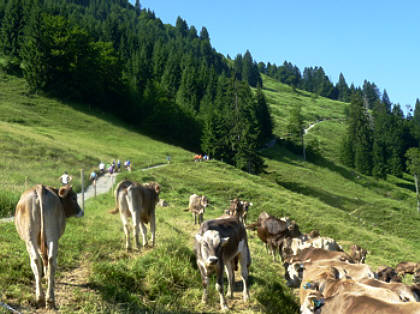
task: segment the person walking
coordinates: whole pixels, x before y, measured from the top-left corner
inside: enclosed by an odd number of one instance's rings
[[[99,169],[101,174],[103,174],[105,169],[105,164],[101,161],[99,165]]]
[[[97,175],[95,171],[93,170],[90,174],[89,180],[95,185],[96,185]]]
[[[70,183],[72,180],[72,176],[68,175],[67,171],[64,171],[64,174],[59,177],[59,181],[60,180],[62,185],[66,185]]]

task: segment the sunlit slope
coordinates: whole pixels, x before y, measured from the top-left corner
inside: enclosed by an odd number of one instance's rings
[[[119,121],[109,115],[89,111],[86,107],[38,95],[30,95],[26,92],[24,80],[10,76],[0,76],[0,215],[10,211],[13,203],[26,186],[31,186],[38,183],[53,185],[59,184],[58,178],[66,169],[74,178],[74,184],[76,188],[80,188],[80,169],[85,168],[87,176],[89,171],[97,166],[101,160],[108,163],[118,159],[124,160],[130,159],[135,167],[145,167],[149,165],[166,162],[166,156],[171,156],[172,161],[176,162],[190,158],[190,153],[178,147],[159,142],[130,129]]]
[[[326,120],[343,121],[344,117],[344,109],[346,104],[340,101],[336,101],[301,90],[297,89],[293,90],[291,86],[279,82],[267,76],[263,75],[263,90],[272,113],[275,126],[274,132],[277,136],[282,137],[287,133],[287,125],[289,118],[289,113],[292,108],[298,105],[302,105],[302,113],[306,127],[317,121]]]
[[[86,268],[85,286],[75,286],[58,301],[63,312],[100,312],[153,310],[158,311],[217,312],[219,308],[218,297],[214,287],[214,278],[209,286],[210,298],[208,306],[201,304],[201,281],[192,249],[194,235],[198,229],[189,213],[184,211],[188,204],[188,198],[191,193],[206,194],[211,204],[205,214],[205,220],[219,216],[228,207],[230,199],[235,196],[251,200],[255,204],[251,207],[249,221],[254,221],[262,210],[278,216],[287,215],[296,220],[305,233],[315,228],[320,230],[321,234],[335,237],[347,250],[351,243],[359,243],[369,249],[368,263],[374,266],[381,264],[394,264],[401,259],[415,260],[420,258],[418,242],[413,232],[407,239],[397,232],[386,231],[381,227],[360,221],[357,215],[349,215],[348,212],[313,195],[304,195],[292,191],[266,179],[248,174],[216,161],[198,163],[190,162],[172,164],[145,172],[138,170],[131,174],[123,173],[120,178],[127,177],[142,182],[154,180],[162,185],[161,198],[166,200],[170,206],[166,208],[157,207],[157,247],[139,252],[125,253],[123,232],[119,216],[107,214],[107,210],[114,207],[114,201],[110,193],[97,199],[89,200],[86,205],[86,216],[82,219],[70,219],[65,234],[60,242],[58,282],[66,282],[67,273],[78,271],[79,267]],[[238,286],[234,299],[227,302],[235,312],[249,313],[254,312],[297,313],[297,300],[285,285],[281,263],[273,264],[263,245],[254,232],[249,232],[252,261],[250,273],[250,306],[242,304],[241,290]],[[0,229],[0,268],[5,270],[0,275],[0,288],[3,298],[10,303],[28,306],[28,300],[33,300],[32,276],[23,243],[19,240],[12,224],[1,224]],[[2,258],[13,250],[15,258]],[[303,170],[292,174],[297,177],[303,175]],[[58,289],[62,289],[63,285],[57,285]]]
[[[340,164],[339,159],[340,142],[345,134],[344,111],[346,104],[319,97],[315,97],[308,93],[299,91],[295,92],[288,86],[264,77],[265,92],[269,101],[276,125],[275,132],[280,137],[284,134],[289,117],[288,110],[292,105],[302,104],[302,112],[307,126],[316,123],[304,137],[306,144],[317,139],[320,156],[311,158],[307,161],[303,161],[302,156],[291,152],[281,143],[262,152],[268,167],[263,177],[292,192],[314,199],[330,207],[331,213],[315,213],[321,220],[330,221],[343,216],[343,222],[330,225],[327,229],[327,235],[338,239],[352,241],[364,246],[372,253],[385,256],[393,255],[391,265],[405,259],[420,260],[420,235],[418,231],[420,227],[420,217],[416,211],[415,189],[411,176],[405,175],[402,179],[391,176],[385,181],[362,175]],[[344,225],[349,224],[353,219],[358,222],[359,227],[376,235],[369,239],[355,231],[351,234],[344,233]],[[411,243],[408,250],[392,245],[396,240]],[[387,248],[378,243],[379,239],[390,240]],[[371,257],[370,261],[379,262],[382,258]],[[311,211],[316,210],[315,203]]]

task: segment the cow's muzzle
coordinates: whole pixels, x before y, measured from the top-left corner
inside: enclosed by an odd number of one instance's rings
[[[212,256],[208,257],[206,262],[207,266],[213,266],[218,262],[218,258],[215,256]]]

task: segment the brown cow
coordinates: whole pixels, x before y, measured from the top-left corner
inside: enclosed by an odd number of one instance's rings
[[[418,270],[420,269],[420,265],[419,263],[411,262],[401,262],[396,266],[396,270],[397,272],[400,276],[404,276],[406,274],[413,274]]]
[[[220,297],[220,304],[223,311],[228,310],[223,291],[223,270],[225,269],[228,276],[228,294],[232,299],[234,288],[234,273],[232,267],[237,256],[241,265],[241,273],[243,284],[243,298],[244,302],[248,302],[249,297],[248,286],[248,274],[251,258],[245,228],[236,218],[232,217],[231,218],[210,220],[203,223],[195,237],[195,250],[198,267],[202,278],[203,290],[202,302],[207,303],[208,293],[209,274],[215,270],[217,277],[216,289]]]
[[[350,255],[356,262],[361,263],[365,263],[367,252],[368,254],[367,250],[355,244],[354,243],[351,247]]]
[[[246,223],[246,219],[248,214],[249,207],[253,205],[253,204],[247,201],[242,201],[238,198],[234,198],[236,199],[231,200],[229,209],[224,212],[232,217],[236,217],[240,222],[245,223]]]
[[[208,201],[207,197],[203,195],[201,196],[200,196],[196,194],[192,194],[189,198],[189,211],[193,214],[194,220],[194,224],[197,224],[197,214],[198,216],[198,222],[200,225],[203,221],[203,217],[205,210],[206,209],[208,205]]]
[[[302,306],[301,313],[319,313],[315,310],[320,309],[321,314],[352,314],[356,313],[361,314],[370,314],[374,313],[389,314],[403,313],[420,314],[420,303],[416,302],[399,302],[387,301],[379,298],[364,294],[351,292],[343,292],[335,296],[328,298],[324,298],[319,292],[315,291],[309,295],[305,301],[305,307]]]
[[[399,276],[394,268],[387,266],[381,266],[377,268],[376,274],[377,279],[382,281],[389,282],[402,282],[402,278]]]
[[[314,248],[306,248],[300,252],[296,255],[290,255],[286,257],[284,263],[285,273],[285,277],[288,286],[297,288],[300,284],[303,276],[303,264],[306,262],[318,262],[322,260],[327,260],[346,261],[351,263],[355,263],[354,262],[349,255],[344,252],[330,251],[324,249]]]
[[[139,230],[141,225],[143,244],[144,247],[148,246],[147,231],[145,224],[150,223],[150,227],[152,235],[152,246],[155,245],[155,207],[159,200],[160,187],[158,183],[154,182],[143,184],[127,180],[123,180],[118,184],[115,190],[116,208],[109,213],[116,214],[119,210],[124,230],[127,250],[131,250],[131,245],[128,219],[131,217],[134,230],[135,245],[136,249],[140,249],[139,238]]]
[[[260,239],[266,244],[266,247],[269,247],[274,261],[276,260],[276,255],[275,253],[279,246],[278,243],[281,243],[284,238],[288,235],[289,231],[290,224],[283,220],[275,217],[271,216],[265,212],[261,212],[257,221],[257,222],[247,226],[248,229],[253,230],[257,229],[257,234]]]
[[[64,186],[59,189],[38,185],[22,194],[16,207],[15,218],[15,226],[20,237],[25,243],[31,262],[31,268],[34,274],[36,283],[36,301],[39,306],[43,304],[45,299],[41,284],[41,280],[44,266],[44,273],[47,277],[48,283],[48,287],[46,297],[46,308],[55,308],[55,302],[54,291],[55,281],[54,277],[57,265],[58,241],[65,230],[66,222],[65,218],[73,216],[82,217],[83,213],[77,202],[77,196],[73,191],[71,185]]]
[[[408,302],[419,302],[420,300],[420,296],[415,292],[417,292],[416,287],[411,287],[406,285],[402,283],[392,282],[394,283],[388,283],[372,278],[364,278],[359,281],[360,283],[375,287],[378,287],[388,289],[398,294],[401,300],[401,301]]]

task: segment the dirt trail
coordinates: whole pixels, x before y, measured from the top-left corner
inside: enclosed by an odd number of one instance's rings
[[[104,194],[108,192],[116,181],[116,177],[118,173],[111,174],[107,173],[98,178],[96,184],[96,195]],[[95,189],[93,185],[94,184],[90,184],[85,191],[84,200],[86,200],[95,196]],[[143,171],[144,171],[169,165],[167,164],[158,164],[156,165],[141,169]],[[1,218],[0,223],[14,222],[14,217],[9,217],[7,218]],[[77,193],[78,201],[80,207],[82,204],[82,193]]]

